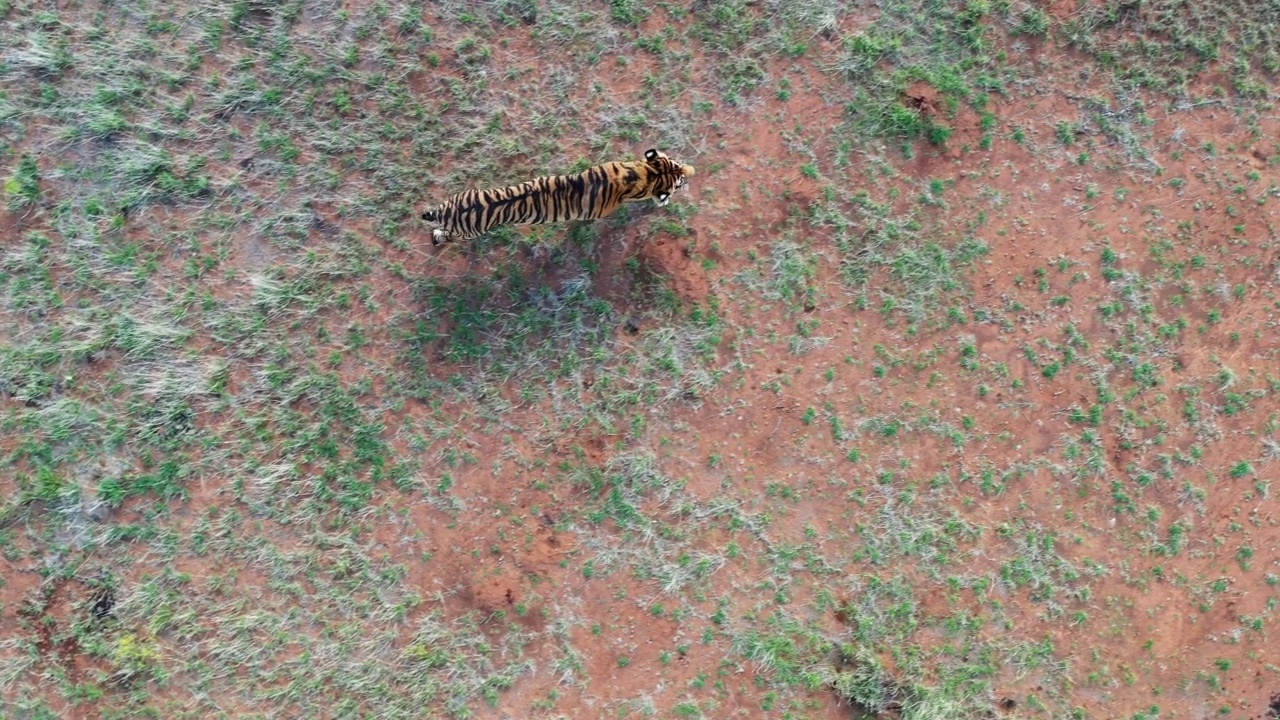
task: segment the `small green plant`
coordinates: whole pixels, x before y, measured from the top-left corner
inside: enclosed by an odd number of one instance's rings
[[[1020,15],[1018,23],[1015,28],[1015,32],[1026,35],[1041,37],[1046,35],[1048,31],[1050,23],[1049,16],[1042,10],[1038,8],[1031,8]]]
[[[35,159],[29,155],[23,154],[20,159],[13,175],[5,181],[4,188],[10,212],[18,212],[36,205],[40,198],[40,183],[39,170]]]
[[[112,650],[111,659],[116,669],[116,676],[124,681],[130,681],[135,677],[149,673],[156,665],[160,659],[160,652],[153,642],[139,638],[138,634],[128,633],[120,636]]]
[[[1078,131],[1077,125],[1073,122],[1067,121],[1060,121],[1055,128],[1055,134],[1061,144],[1068,147],[1075,144]]]

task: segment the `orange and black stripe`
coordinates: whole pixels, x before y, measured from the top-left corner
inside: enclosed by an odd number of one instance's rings
[[[653,199],[660,204],[666,204],[672,192],[686,184],[686,180],[694,175],[694,168],[674,161],[658,150],[648,150],[642,162],[612,162],[594,166],[574,175],[540,177],[512,187],[490,190],[469,190],[453,196],[439,206],[422,213],[423,219],[433,225],[433,245],[455,239],[470,240],[498,226],[510,224],[533,224],[604,218],[616,212],[623,203]]]

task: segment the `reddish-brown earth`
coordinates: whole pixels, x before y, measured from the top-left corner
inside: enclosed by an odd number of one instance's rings
[[[1161,174],[1098,133],[1064,149],[1054,137],[1059,122],[1080,117],[1085,90],[1066,83],[988,102],[999,128],[1024,128],[1026,143],[1000,138],[983,151],[981,117],[967,105],[952,117],[939,90],[921,81],[908,87],[902,102],[953,131],[944,147],[915,140],[912,157],[855,147],[846,158],[876,197],[895,187],[894,212],[908,212],[930,183],[944,183],[943,203],[919,210],[930,230],[987,217],[979,232],[990,251],[965,272],[967,324],[912,323],[880,313],[876,288],[896,282],[884,268],[872,272],[866,309],[844,288],[831,228],[802,226],[803,240],[822,260],[799,307],[762,300],[740,281],[831,182],[799,168],[836,153],[824,131],[838,118],[849,89],[811,61],[839,44],[817,37],[805,58],[770,58],[765,73],[794,79],[789,100],[761,89],[744,108],[718,110],[716,126],[701,128],[685,236],[650,230],[663,211],[637,210],[632,226],[608,226],[596,237],[592,290],[626,318],[661,283],[689,308],[714,305],[728,330],[709,364],[736,368],[712,389],[620,415],[640,424],[614,428],[585,418],[561,429],[556,404],[594,397],[595,370],[548,381],[543,400],[525,401],[516,382],[498,385],[487,398],[417,398],[380,410],[390,447],[412,455],[404,429],[455,420],[454,446],[476,460],[451,464],[440,448],[420,458],[420,476],[429,489],[448,476],[454,508],[388,489],[359,514],[353,548],[396,565],[420,599],[403,614],[397,647],[408,646],[415,623],[432,614],[474,617],[493,644],[525,631],[528,668],[493,704],[472,703],[476,718],[577,717],[673,716],[679,702],[698,699],[707,717],[760,717],[770,669],[742,658],[724,634],[703,642],[722,597],[731,613],[725,634],[780,607],[802,616],[830,592],[835,606],[805,617],[833,638],[852,631],[840,607],[857,602],[862,577],[894,569],[913,579],[921,649],[946,645],[949,617],[1001,617],[975,634],[983,642],[1050,640],[1069,696],[1050,697],[1048,670],[1007,667],[993,681],[993,700],[1002,717],[1039,717],[1029,695],[1096,717],[1130,717],[1157,704],[1171,717],[1276,717],[1275,591],[1262,577],[1279,572],[1280,524],[1274,497],[1247,494],[1275,473],[1262,424],[1280,410],[1275,390],[1258,395],[1245,416],[1217,416],[1212,443],[1184,420],[1179,384],[1203,384],[1202,402],[1222,402],[1211,380],[1228,366],[1249,390],[1280,374],[1276,328],[1276,199],[1252,184],[1241,201],[1232,188],[1250,171],[1272,180],[1280,119],[1262,116],[1255,134],[1229,108],[1148,106],[1147,149]],[[940,475],[949,481],[936,497],[984,535],[982,549],[942,573],[998,578],[1014,551],[991,537],[1034,527],[1057,533],[1057,552],[1083,574],[1091,562],[1107,568],[1083,581],[1090,593],[1053,614],[1028,588],[950,589],[926,566],[898,557],[891,568],[853,561],[860,533],[907,483],[924,491]],[[1198,255],[1208,259],[1195,294],[1168,280],[1146,298],[1164,323],[1184,316],[1189,327],[1154,355],[1163,381],[1128,400],[1144,421],[1100,434],[1106,475],[1073,478],[1063,454],[1083,428],[1070,413],[1098,402],[1090,368],[1075,365],[1047,378],[1043,366],[1071,324],[1089,344],[1140,356],[1097,308],[1116,299],[1098,259],[1105,247],[1118,255],[1117,267],[1150,279]],[[83,653],[70,627],[90,620],[100,596],[82,579],[42,577],[31,536],[21,536],[0,585],[0,638],[34,637],[36,673],[60,673],[76,684],[108,660]],[[585,488],[565,482],[561,463],[587,468],[650,452],[663,476],[680,485],[679,501],[707,507],[723,498],[744,515],[770,518],[759,532],[687,519],[694,534],[678,541],[583,519],[593,502]],[[293,589],[272,583],[267,559],[230,568],[195,554],[175,560],[146,554],[115,571],[126,590],[169,570],[189,576],[182,592],[287,604]],[[422,231],[407,250],[382,249],[413,277],[464,281],[510,258],[556,291],[576,275],[539,250],[496,248],[489,257],[464,249],[432,250]],[[167,503],[166,529],[188,539],[206,519],[247,512],[224,476],[209,475],[189,483],[187,497]],[[262,539],[282,555],[315,553],[314,575],[297,581],[305,598],[344,574],[339,560],[315,549],[311,528],[256,518],[231,535]],[[748,552],[675,593],[636,573],[627,552],[724,555],[732,542]],[[252,292],[250,277],[288,252],[241,227],[231,236],[223,273],[204,286],[222,300]],[[914,419],[927,410],[949,425],[974,424],[964,446],[920,430],[896,439],[866,431],[855,441],[835,439],[824,406],[853,426],[870,416]],[[379,263],[365,282],[378,294],[377,310],[357,304],[343,320],[397,330],[417,308],[409,282]],[[1163,511],[1157,522],[1114,510],[1108,478],[1128,476],[1201,446],[1201,460],[1147,487],[1138,504]],[[349,384],[400,362],[404,349],[384,333],[336,373]],[[634,94],[659,61],[642,53],[626,68],[603,62],[597,81],[617,97]],[[527,29],[517,26],[494,49],[496,67],[544,71]],[[795,717],[849,718],[852,710],[825,687],[799,692]],[[775,569],[768,550],[806,545],[837,568],[831,573]],[[1186,551],[1168,558],[1142,552],[1177,519],[1195,528]],[[263,391],[260,365],[233,363],[225,392],[234,398]],[[341,228],[373,246],[372,231],[318,205],[316,234]],[[616,329],[613,346],[622,353],[661,329],[654,321]],[[970,343],[984,368],[1005,363],[1008,377],[962,372],[954,359]],[[978,489],[984,468],[1027,467],[997,493]],[[179,676],[153,696],[176,707],[195,707],[191,690]],[[763,336],[792,333],[797,323],[812,323],[814,340],[798,352]],[[142,523],[155,502],[133,501],[111,514],[111,523]],[[227,693],[228,712],[277,713],[261,700]],[[681,515],[653,492],[642,509],[678,528]],[[428,371],[437,381],[476,370],[432,358]],[[200,429],[215,429],[235,419],[234,408],[198,417]],[[105,382],[118,357],[85,370],[80,383]],[[1025,52],[1045,64],[1073,62],[1037,45]],[[91,708],[50,701],[65,717],[95,717]],[[1234,548],[1246,543],[1256,551],[1249,571],[1236,564]],[[1181,498],[1187,482],[1209,490],[1199,505]],[[1135,388],[1127,370],[1111,375],[1117,395]],[[415,90],[429,97],[437,77],[411,76]],[[1223,474],[1242,459],[1257,471],[1245,479]],[[1080,3],[1054,2],[1047,10],[1061,21]],[[1179,243],[1154,259],[1155,238],[1178,236]],[[510,114],[511,133],[535,134],[518,113]],[[571,673],[557,667],[569,647],[581,661]],[[666,15],[655,11],[640,31],[660,31]],[[906,672],[888,652],[881,659],[891,677]],[[1267,619],[1261,630],[1241,632],[1242,617]],[[1230,578],[1223,592],[1201,592],[1218,578]],[[695,79],[714,60],[694,55]],[[974,321],[977,308],[1009,323]],[[386,380],[378,375],[369,396],[379,398]],[[1221,676],[1221,690],[1205,684],[1208,672]],[[6,236],[20,221],[0,215]],[[1034,291],[1042,267],[1049,291]],[[1094,160],[1078,164],[1087,140]],[[192,621],[207,631],[217,618]],[[291,409],[316,410],[302,398]]]

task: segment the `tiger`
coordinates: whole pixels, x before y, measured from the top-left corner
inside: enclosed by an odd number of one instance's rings
[[[684,187],[695,172],[695,167],[675,161],[659,150],[650,149],[645,152],[643,161],[611,162],[591,167],[578,174],[545,176],[503,189],[470,190],[451,196],[441,204],[422,213],[422,217],[432,229],[432,246],[438,246],[449,241],[474,239],[501,225],[522,225],[605,218],[613,214],[625,203],[653,199],[658,206],[666,206],[673,192]]]

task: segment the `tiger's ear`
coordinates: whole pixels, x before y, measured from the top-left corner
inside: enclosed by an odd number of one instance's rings
[[[647,161],[651,162],[657,159],[658,155],[658,151],[655,149],[650,149],[645,152],[644,156]]]

